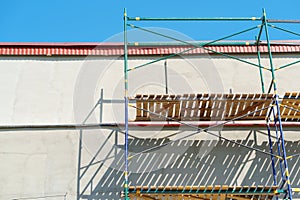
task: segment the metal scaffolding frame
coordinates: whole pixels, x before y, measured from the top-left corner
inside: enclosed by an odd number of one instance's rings
[[[282,20],[268,19],[264,8],[262,17],[234,18],[226,18],[222,17],[216,18],[165,18],[131,17],[127,16],[127,12],[124,8],[124,82],[125,120],[124,124],[125,132],[125,149],[124,158],[125,162],[124,177],[124,199],[129,200],[129,177],[128,162],[134,156],[129,156],[128,148],[129,126],[130,128],[128,109],[130,106],[140,110],[140,108],[130,105],[128,93],[129,86],[128,73],[133,70],[164,60],[186,53],[195,49],[200,48],[208,52],[219,55],[248,64],[259,69],[262,94],[265,93],[265,85],[262,70],[270,71],[272,80],[268,89],[267,93],[271,93],[273,88],[274,100],[270,108],[269,111],[267,120],[268,138],[270,149],[269,153],[265,152],[271,157],[274,185],[278,185],[277,173],[275,163],[275,159],[279,159],[280,163],[280,173],[282,182],[277,191],[279,193],[285,193],[284,197],[292,200],[294,191],[291,185],[288,163],[288,159],[293,156],[287,156],[283,130],[283,124],[280,111],[280,101],[277,89],[275,71],[294,65],[300,62],[300,60],[275,68],[273,65],[273,61],[271,49],[271,43],[269,37],[269,28],[273,28],[282,31],[298,36],[300,36],[300,34],[274,25],[276,23],[300,23],[300,20]],[[205,43],[194,43],[185,41],[132,24],[133,20],[134,22],[145,21],[207,21],[212,22],[217,21],[221,22],[226,21],[252,21],[261,22],[260,24],[233,34]],[[167,55],[155,60],[136,66],[129,68],[128,59],[128,46],[135,45],[128,42],[127,35],[127,28],[137,29],[169,39],[173,40],[182,44],[191,46],[191,48],[180,52]],[[233,44],[238,45],[256,45],[258,64],[239,58],[235,56],[216,51],[209,48],[210,45],[223,45]],[[224,42],[222,41],[237,35],[251,31],[259,28],[259,32],[256,38],[256,41],[250,44],[249,42]],[[269,68],[262,66],[261,61],[260,45],[264,43],[261,42],[261,36],[265,33],[266,43],[268,50]],[[210,127],[206,128],[200,128],[181,121],[170,119],[190,128],[194,128],[196,132],[192,134],[197,134],[203,131],[209,133]],[[275,130],[275,141],[277,145],[277,155],[273,148],[273,142],[271,130]],[[271,115],[274,119],[274,122],[271,122]],[[142,109],[147,112],[151,112],[152,111]],[[229,123],[226,121],[223,125]],[[249,147],[239,144],[240,146]],[[234,121],[235,119],[228,121]],[[220,137],[218,134],[216,137]],[[221,138],[226,140],[226,138]]]

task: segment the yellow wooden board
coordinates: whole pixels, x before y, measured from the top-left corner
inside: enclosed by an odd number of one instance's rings
[[[274,99],[274,95],[270,94],[186,94],[182,95],[136,95],[135,99],[136,101],[136,121],[172,121],[173,118],[176,121],[207,121],[230,120],[263,120],[266,118],[267,112]]]
[[[295,92],[291,93],[292,92],[288,92],[286,93],[285,93],[284,97],[282,100],[280,108],[281,118],[282,121],[299,121],[300,119],[300,93]]]
[[[155,199],[168,200],[172,200],[176,199],[181,200],[195,200],[200,199],[205,200],[216,199],[214,200],[229,199],[243,200],[250,199],[272,199],[276,194],[277,186],[239,186],[217,185],[213,186],[211,185],[209,186],[149,186],[129,186],[129,195],[130,199],[141,200]]]

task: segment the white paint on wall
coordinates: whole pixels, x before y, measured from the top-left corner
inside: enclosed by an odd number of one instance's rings
[[[0,57],[0,100],[1,110],[0,125],[27,124],[52,124],[81,123],[98,100],[101,88],[104,88],[104,99],[123,99],[123,60],[119,58],[100,58],[60,57]],[[77,178],[78,140],[78,131],[28,131],[26,132],[1,132],[0,137],[0,180],[0,199],[9,199],[48,195],[67,194],[67,199],[75,199]],[[187,57],[183,60],[176,58],[168,60],[169,84],[169,91],[174,94],[183,93],[207,93],[222,92],[229,93],[230,88],[235,93],[260,93],[261,89],[258,68],[224,58],[212,56],[211,58],[203,57]],[[129,95],[133,96],[138,93],[165,93],[163,60],[146,67],[132,71],[129,75]],[[299,64],[292,67],[276,72],[279,95],[283,95],[285,91],[299,91]],[[123,122],[123,104],[104,104],[103,122]],[[104,132],[95,138],[92,134],[83,147],[83,161],[87,162],[101,142],[97,143],[98,139],[103,141],[108,133]],[[278,67],[298,59],[298,55],[274,57],[274,66]],[[238,181],[232,184],[240,184],[245,183],[244,177],[251,162],[243,159],[244,167],[239,170],[240,174],[233,178]],[[129,67],[133,67],[150,60],[150,58],[136,57],[130,60]],[[107,165],[101,169],[95,180],[100,180],[102,175],[109,171],[109,165],[116,161],[107,160]],[[234,139],[245,139],[248,133],[230,133],[225,136]],[[88,122],[98,122],[100,113],[98,107]],[[290,133],[286,136],[288,141],[299,140],[297,133]],[[264,70],[266,90],[270,81],[270,73]],[[248,55],[244,56],[248,61],[257,62],[255,56]],[[183,184],[190,179],[184,175],[177,181]],[[262,61],[264,66],[269,66],[268,59],[264,57]],[[134,109],[130,109],[130,119],[134,120]],[[111,145],[105,152],[114,147],[114,139],[111,139]],[[262,144],[266,138],[259,137],[258,142]],[[248,152],[249,159],[253,159],[254,153]],[[123,143],[121,134],[119,144],[121,148]],[[103,187],[110,182],[107,180],[102,183]],[[154,137],[162,136],[158,131]],[[113,164],[122,168],[121,163]],[[93,172],[87,172],[88,176],[92,176]],[[118,183],[122,180],[110,180]],[[170,180],[165,176],[160,179]],[[139,131],[136,135],[143,135]],[[194,138],[201,139],[200,135]]]

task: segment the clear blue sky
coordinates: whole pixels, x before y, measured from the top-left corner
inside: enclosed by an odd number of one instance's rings
[[[2,1],[0,9],[0,27],[1,25],[0,38],[0,42],[101,42],[123,30],[123,8],[127,8],[128,16],[161,17],[250,17],[254,16],[258,17],[262,17],[262,8],[266,8],[268,18],[283,19],[300,19],[300,0],[255,0],[251,1],[237,0],[208,0],[204,1],[200,0],[187,0],[183,1],[159,0],[144,1],[130,0],[53,0],[9,0]],[[149,23],[141,25],[149,27],[153,26],[170,28],[183,33],[196,40],[206,40],[213,39],[250,27],[256,24],[241,24],[237,22],[231,23],[211,23],[205,22],[201,24],[181,23],[175,23]],[[277,31],[271,34],[271,39],[300,39]],[[300,24],[295,24],[291,26],[283,26],[299,33],[300,31]],[[254,39],[255,34],[243,35],[232,39]]]

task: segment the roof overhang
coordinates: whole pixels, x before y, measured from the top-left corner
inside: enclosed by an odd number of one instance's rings
[[[2,42],[0,45],[0,55],[9,56],[122,56],[124,53],[124,48],[123,43],[119,42],[115,43],[106,42],[102,43],[76,42],[72,43],[58,42],[60,43],[46,42],[39,43],[29,42]],[[200,41],[196,42],[188,42],[191,44],[171,43],[130,43],[128,46],[128,56],[143,56],[162,55],[177,54],[184,51],[184,55],[214,54],[214,51],[230,54],[256,54],[259,46],[253,41],[231,41],[219,42],[207,45],[208,41]],[[271,51],[274,53],[300,53],[300,40],[287,40],[285,41],[271,41]],[[268,48],[267,43],[261,40],[259,47],[260,53],[268,53]]]

